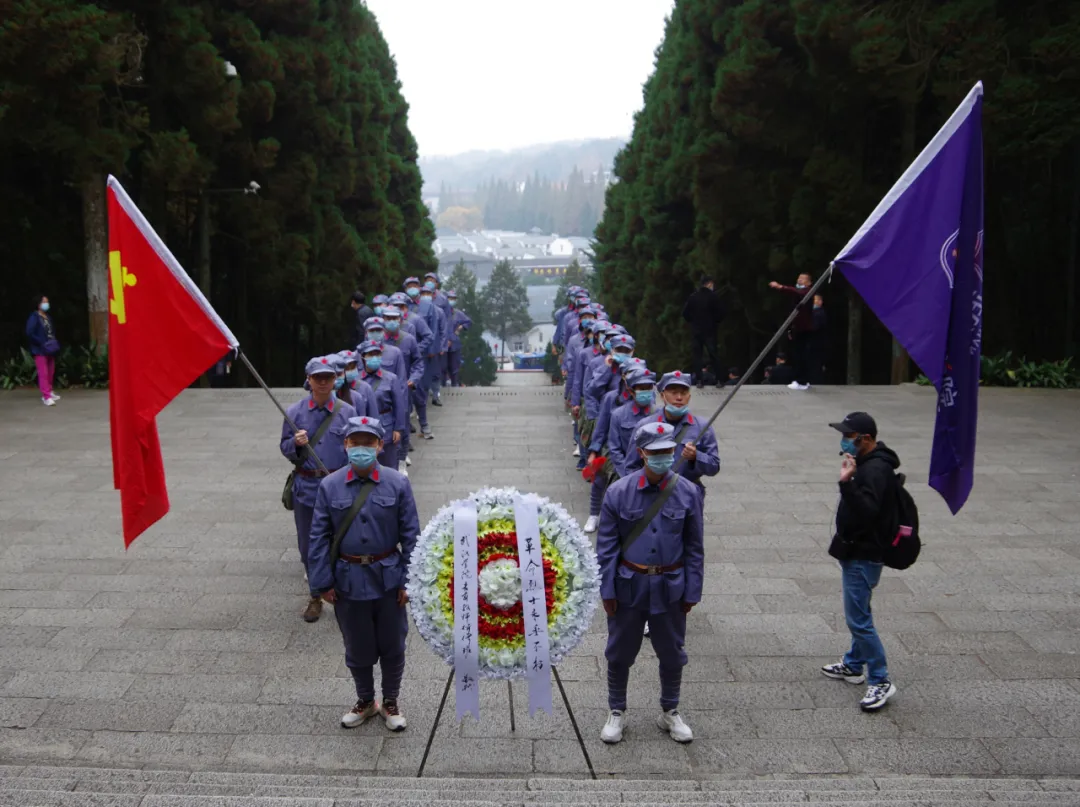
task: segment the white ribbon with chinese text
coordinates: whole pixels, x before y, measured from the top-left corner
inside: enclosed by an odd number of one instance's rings
[[[474,502],[466,500],[458,503],[453,513],[454,541],[454,633],[456,696],[456,708],[458,721],[471,713],[476,720],[480,720],[479,681],[478,607],[477,509]]]
[[[522,600],[526,658],[526,674],[529,698],[529,715],[542,710],[552,715],[552,696],[550,674],[550,662],[542,551],[538,515],[538,503],[534,497],[515,497],[514,507],[520,571],[522,586]]]

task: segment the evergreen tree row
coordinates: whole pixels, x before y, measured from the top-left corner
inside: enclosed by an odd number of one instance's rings
[[[721,332],[723,357],[745,367],[789,311],[788,300],[767,290],[770,279],[792,284],[800,271],[818,276],[976,81],[985,81],[986,212],[985,353],[1009,349],[1032,357],[1055,358],[1075,350],[1077,245],[1080,213],[1080,4],[1036,0],[1020,3],[960,0],[679,0],[672,13],[630,142],[618,157],[597,236],[596,265],[601,294],[612,315],[638,337],[640,349],[665,367],[688,364],[688,333],[680,316],[683,302],[704,274],[714,276],[731,310]],[[828,366],[830,382],[889,380],[889,336],[838,277],[824,291],[831,328]]]
[[[0,300],[0,353],[18,346],[31,293],[49,294],[64,342],[100,339],[105,317],[95,321],[95,258],[103,243],[101,208],[106,173],[117,175],[193,278],[210,278],[210,300],[272,383],[295,382],[303,361],[312,354],[345,346],[338,343],[348,295],[354,288],[395,288],[406,274],[423,274],[436,266],[431,247],[434,232],[421,200],[416,143],[410,132],[395,65],[373,15],[355,0],[163,0],[151,4],[134,0],[20,0],[6,13],[0,31],[0,148],[8,159],[0,176],[0,256],[10,281]],[[200,271],[200,199],[209,205],[210,272]],[[240,193],[251,181],[261,186],[257,195]]]

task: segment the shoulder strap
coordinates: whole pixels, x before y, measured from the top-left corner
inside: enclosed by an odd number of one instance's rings
[[[330,550],[330,559],[331,567],[335,566],[340,554],[340,547],[346,533],[376,485],[373,482],[369,484],[363,484],[352,505],[345,517],[339,525],[334,534]]]
[[[374,380],[366,382],[372,387],[373,391],[377,392],[382,381],[382,376],[374,376]]]
[[[673,438],[676,443],[681,443],[686,433],[689,429],[691,424],[687,421],[682,424],[679,429],[676,433]]]
[[[328,412],[328,417],[319,425],[314,434],[309,440],[308,445],[304,447],[307,449],[308,454],[314,455],[314,448],[321,440],[329,429],[334,417],[334,412]],[[301,461],[298,466],[304,464]]]
[[[621,544],[621,549],[624,554],[638,539],[659,513],[676,488],[682,478],[679,474],[673,474],[668,484],[659,494],[643,517],[623,540]]]

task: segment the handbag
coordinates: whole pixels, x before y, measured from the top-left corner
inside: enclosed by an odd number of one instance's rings
[[[61,348],[59,341],[54,338],[50,338],[45,341],[42,347],[44,355],[51,357],[56,355],[60,352]]]
[[[294,463],[294,468],[287,477],[281,500],[284,508],[289,511],[294,511],[294,502],[293,485],[296,475],[296,469],[302,467],[303,461],[299,463]],[[313,452],[313,447],[318,444],[327,431],[334,418],[331,413],[319,426],[307,446],[303,447],[309,452]]]

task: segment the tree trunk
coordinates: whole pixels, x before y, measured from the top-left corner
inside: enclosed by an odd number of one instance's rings
[[[848,285],[848,316],[846,384],[851,385],[857,385],[861,383],[861,351],[862,319],[862,302],[854,288]]]
[[[82,183],[84,243],[84,258],[86,270],[87,296],[90,342],[100,350],[104,350],[108,343],[109,301],[108,241],[106,212],[106,178],[104,174],[92,173]]]
[[[1068,257],[1066,268],[1066,288],[1065,337],[1066,357],[1075,356],[1076,346],[1076,325],[1075,321],[1076,299],[1076,283],[1078,248],[1078,241],[1080,241],[1080,140],[1073,145],[1073,195],[1070,214]]]
[[[200,288],[207,300],[211,302],[211,288],[212,284],[211,269],[210,212],[209,192],[204,191],[199,195],[198,208],[198,234],[197,232],[199,251],[198,281]],[[198,385],[203,389],[211,387],[209,372],[201,374]]]
[[[918,107],[918,96],[914,90],[904,102],[904,121],[901,136],[901,172],[907,169],[916,156],[915,144]],[[910,380],[910,358],[907,352],[894,337],[892,343],[891,384],[898,384],[904,383]],[[916,81],[921,83],[921,76],[917,76]]]

